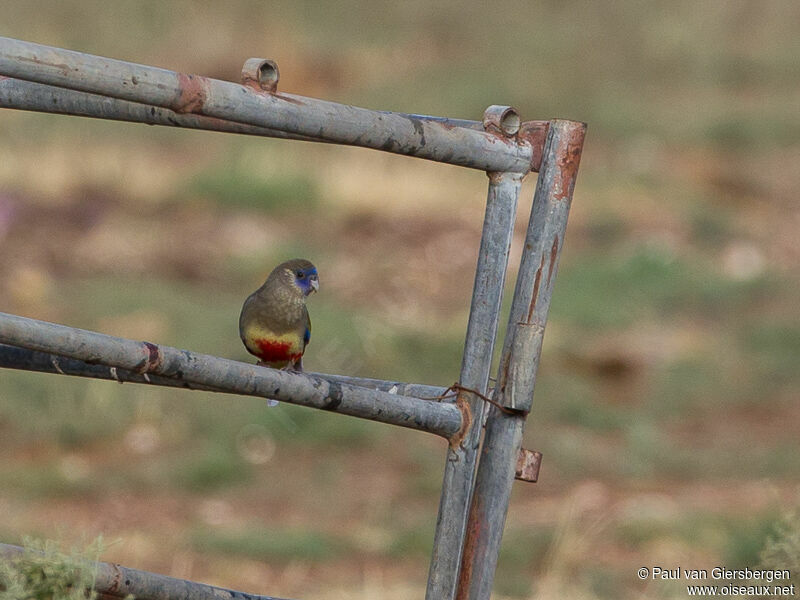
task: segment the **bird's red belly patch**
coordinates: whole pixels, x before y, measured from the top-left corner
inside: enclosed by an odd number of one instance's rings
[[[295,362],[302,356],[302,352],[292,352],[292,344],[289,342],[280,342],[264,339],[256,339],[255,342],[258,348],[257,356],[266,362]]]

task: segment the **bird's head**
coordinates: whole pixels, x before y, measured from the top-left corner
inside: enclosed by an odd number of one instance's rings
[[[313,292],[317,291],[319,287],[319,279],[316,267],[310,261],[303,259],[294,259],[281,264],[275,269],[284,281],[299,290],[303,296],[307,296]]]

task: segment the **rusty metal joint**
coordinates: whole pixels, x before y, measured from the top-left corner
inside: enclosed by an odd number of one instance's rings
[[[163,359],[160,349],[156,344],[144,341],[142,343],[145,353],[145,357],[135,371],[140,374],[144,374],[157,371],[162,365]]]
[[[491,183],[496,185],[500,184],[504,177],[510,178],[510,181],[517,181],[521,180],[525,177],[526,173],[521,173],[501,171],[489,171],[486,173]]]
[[[541,167],[544,150],[545,142],[550,125],[549,121],[536,120],[534,121],[526,121],[521,124],[516,138],[521,142],[526,142],[530,144],[532,149],[531,164],[531,171],[538,172]]]
[[[273,60],[260,58],[250,58],[244,63],[241,74],[241,82],[242,84],[255,90],[270,93],[276,93],[280,75],[277,63]]]
[[[201,114],[208,95],[208,82],[207,78],[201,76],[182,73],[177,73],[179,92],[172,102],[169,108],[175,112],[181,114],[191,113],[194,114]]]
[[[458,448],[463,441],[470,429],[473,419],[472,413],[470,409],[470,404],[462,389],[458,394],[456,398],[455,404],[462,414],[462,419],[461,426],[457,432],[451,436],[448,440],[450,448],[454,450]]]
[[[113,573],[110,584],[107,589],[107,593],[111,594],[115,594],[119,592],[122,578],[121,564],[120,566],[118,563],[108,563]]]
[[[537,483],[541,464],[542,456],[541,452],[528,450],[524,448],[520,448],[515,469],[515,479],[533,483]]]

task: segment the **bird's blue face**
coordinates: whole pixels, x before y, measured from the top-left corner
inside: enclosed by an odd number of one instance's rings
[[[319,283],[318,274],[316,268],[311,267],[309,268],[299,268],[294,271],[295,284],[303,292],[304,296],[307,296],[313,292],[317,291],[319,287]]]

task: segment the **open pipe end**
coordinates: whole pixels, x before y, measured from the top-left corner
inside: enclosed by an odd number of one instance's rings
[[[483,120],[484,129],[488,131],[493,130],[507,137],[515,136],[520,129],[521,121],[519,114],[516,109],[510,106],[492,105],[485,110]]]
[[[279,79],[279,71],[277,63],[269,59],[255,58],[250,58],[243,65],[241,78],[242,84],[257,89],[270,93],[276,92]]]

